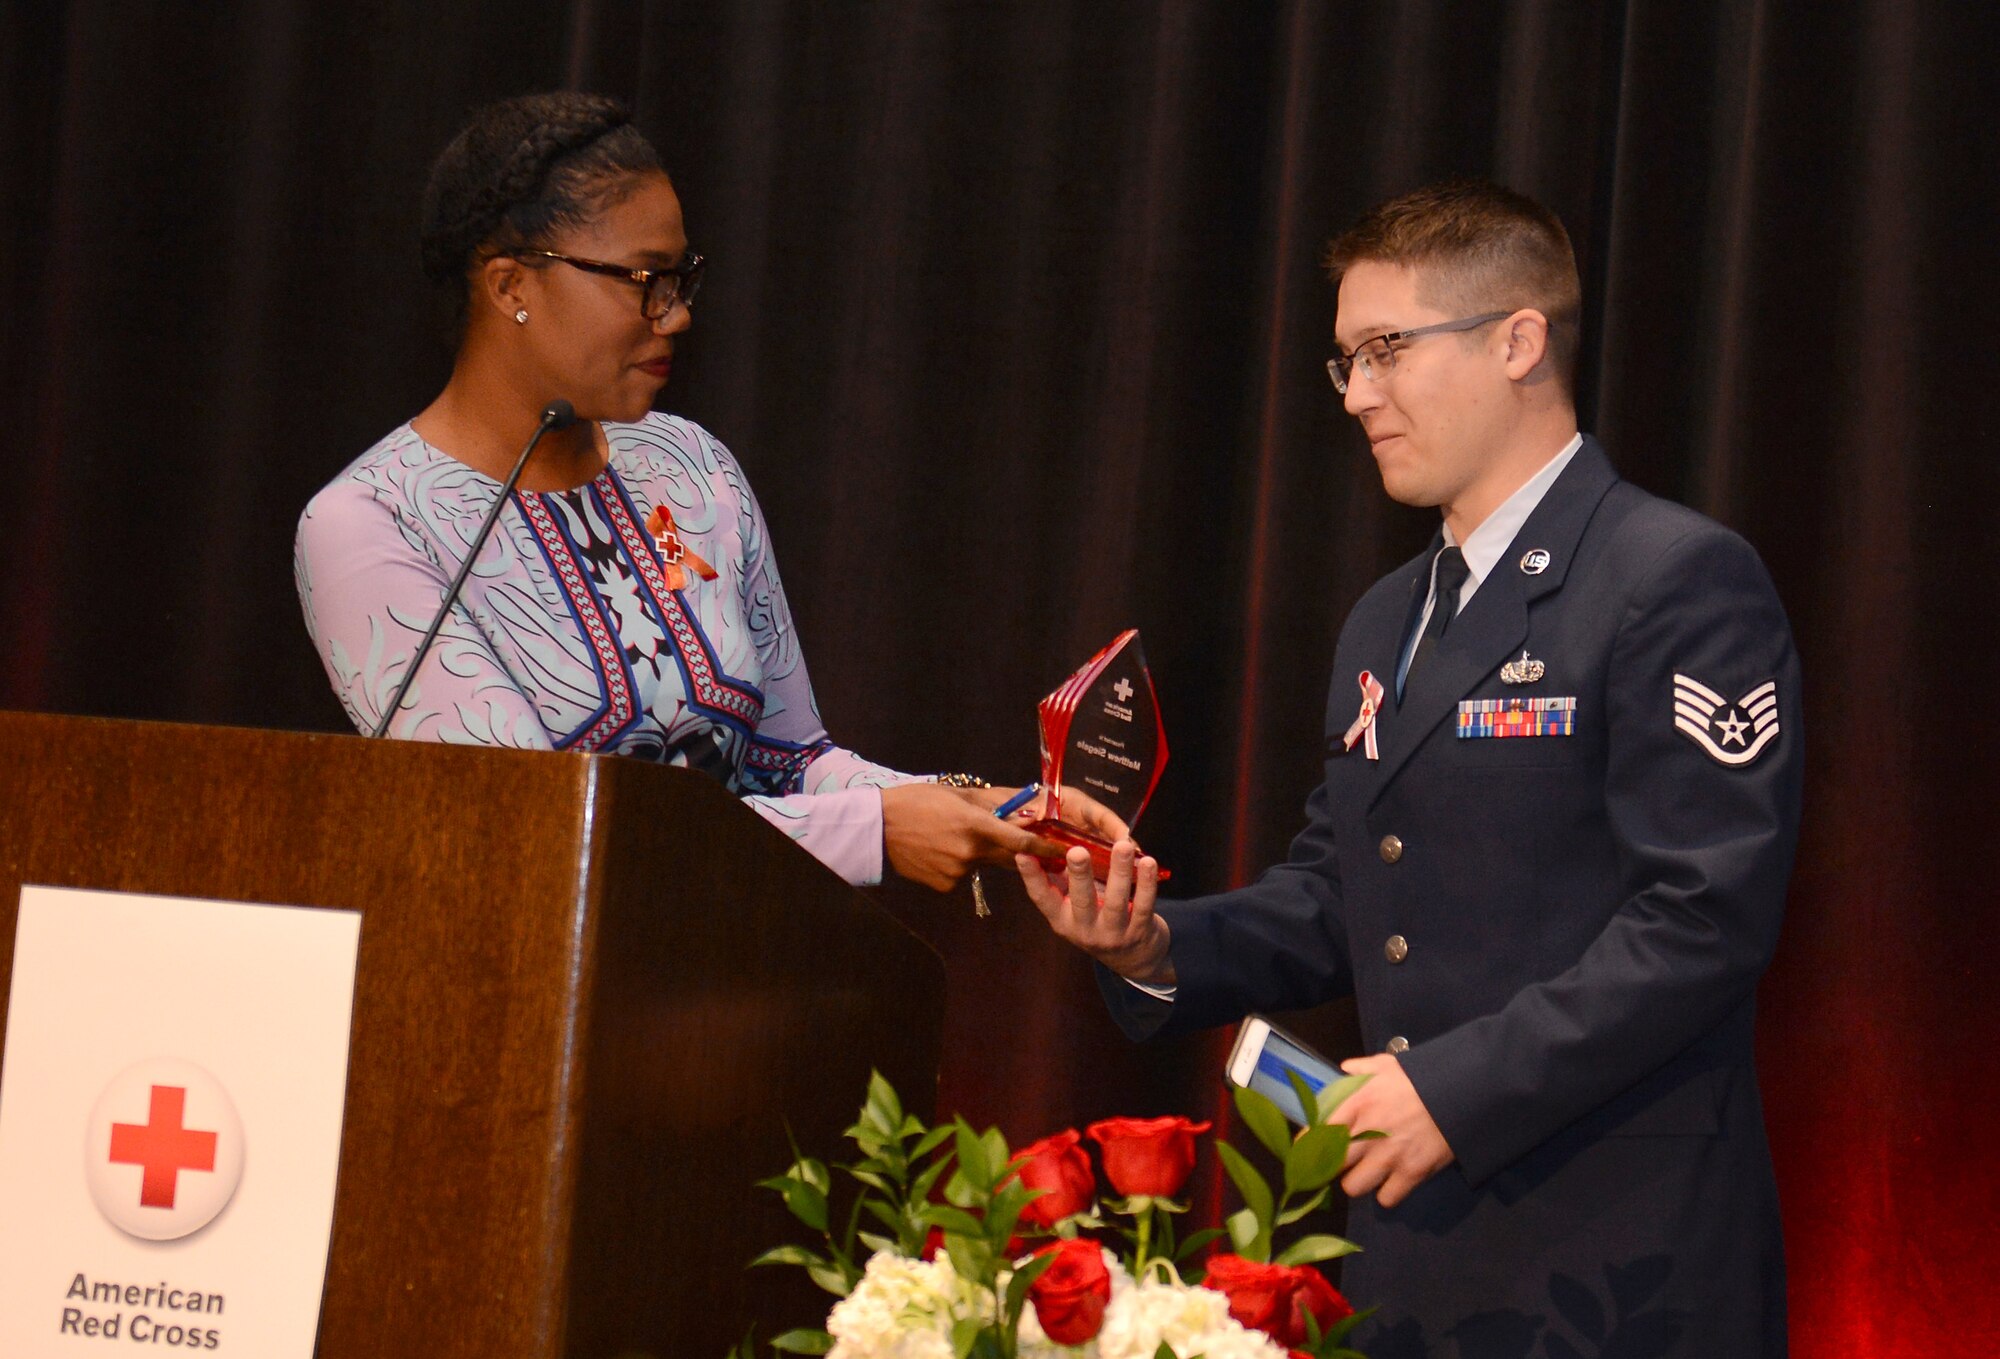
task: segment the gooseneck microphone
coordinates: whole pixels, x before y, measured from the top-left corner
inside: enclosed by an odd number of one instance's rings
[[[392,699],[371,734],[371,738],[380,738],[385,734],[395,714],[399,711],[420,667],[458,596],[474,562],[482,549],[503,507],[507,504],[523,473],[526,463],[542,437],[550,431],[563,429],[574,423],[576,418],[572,403],[558,398],[543,409],[537,428],[527,442],[482,522],[464,559]]]

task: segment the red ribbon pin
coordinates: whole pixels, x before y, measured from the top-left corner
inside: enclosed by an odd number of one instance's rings
[[[1358,740],[1364,740],[1364,753],[1369,760],[1379,760],[1375,719],[1385,692],[1383,686],[1367,670],[1359,673],[1358,682],[1363,697],[1357,717],[1343,736],[1344,748],[1351,751]]]

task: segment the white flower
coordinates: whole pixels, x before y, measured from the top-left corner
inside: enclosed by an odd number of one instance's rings
[[[952,1359],[950,1336],[954,1322],[968,1316],[992,1316],[992,1294],[959,1278],[943,1255],[932,1261],[904,1258],[889,1252],[877,1252],[866,1265],[864,1276],[847,1298],[834,1305],[826,1325],[835,1342],[828,1359]]]
[[[1101,1332],[1079,1348],[1059,1345],[1046,1337],[1032,1302],[1023,1308],[1018,1336],[1020,1359],[1152,1359],[1163,1340],[1180,1356],[1207,1359],[1287,1359],[1287,1351],[1262,1333],[1246,1329],[1229,1316],[1227,1298],[1218,1291],[1171,1282],[1151,1275],[1136,1284],[1108,1250],[1105,1254],[1112,1290]],[[954,1322],[972,1316],[988,1322],[995,1316],[993,1294],[960,1278],[943,1255],[929,1262],[880,1252],[869,1260],[862,1281],[831,1310],[826,1327],[835,1340],[828,1359],[952,1359],[951,1332]]]
[[[1244,1328],[1229,1315],[1227,1297],[1218,1291],[1149,1278],[1114,1294],[1096,1343],[1099,1359],[1152,1359],[1163,1340],[1180,1356],[1202,1355],[1204,1359],[1287,1359],[1287,1350],[1261,1332]]]

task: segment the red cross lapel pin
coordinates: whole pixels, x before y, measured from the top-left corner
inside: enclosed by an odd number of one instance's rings
[[[647,532],[652,535],[668,589],[676,590],[685,588],[689,570],[708,582],[717,579],[717,572],[706,561],[686,547],[677,530],[670,512],[662,505],[651,509],[646,522]]]
[[[1359,714],[1343,736],[1344,749],[1351,751],[1358,740],[1363,742],[1365,755],[1370,761],[1379,760],[1379,755],[1375,722],[1385,691],[1381,683],[1372,676],[1371,672],[1365,670],[1359,673],[1358,681],[1362,696]]]

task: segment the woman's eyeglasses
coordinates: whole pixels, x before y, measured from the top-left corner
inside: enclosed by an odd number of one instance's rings
[[[643,269],[574,257],[552,251],[523,249],[504,253],[518,257],[531,256],[552,259],[582,270],[622,279],[641,287],[641,313],[647,320],[656,320],[668,314],[677,303],[690,307],[699,288],[705,263],[705,256],[690,251],[679,264],[667,269]]]

